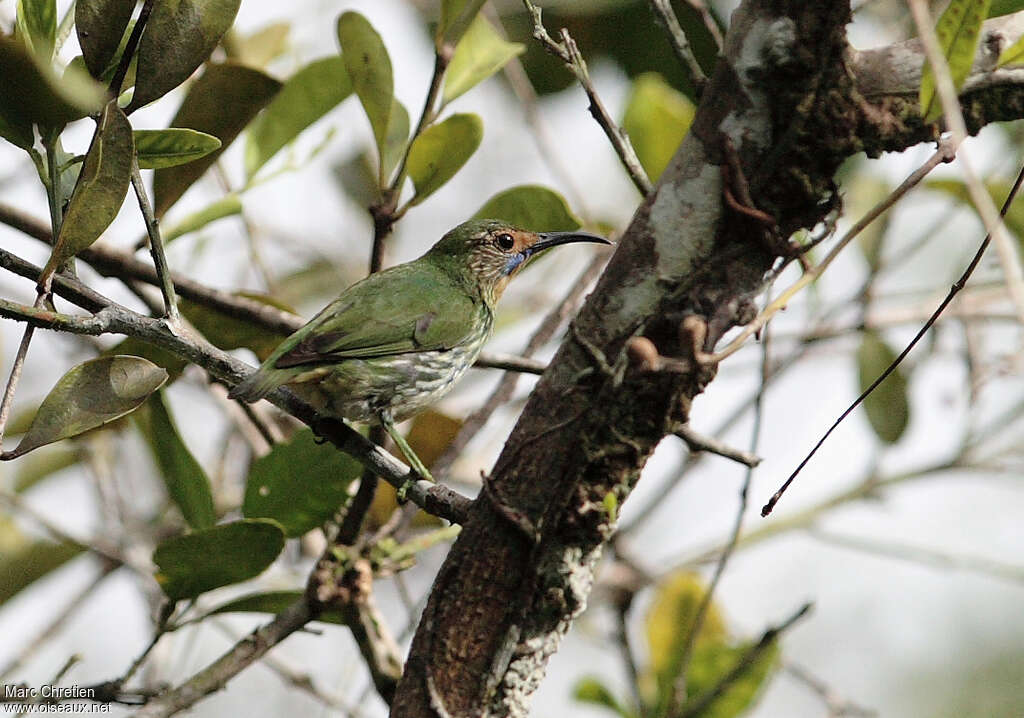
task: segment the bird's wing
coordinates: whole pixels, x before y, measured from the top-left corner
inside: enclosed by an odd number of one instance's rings
[[[467,340],[477,325],[479,314],[489,310],[455,285],[442,272],[421,266],[401,265],[385,272],[373,275],[351,287],[321,312],[280,347],[280,353],[267,359],[267,365],[277,369],[324,363],[346,359],[371,358],[398,354],[451,348]]]

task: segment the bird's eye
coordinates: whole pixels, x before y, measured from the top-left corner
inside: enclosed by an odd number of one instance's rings
[[[497,235],[496,242],[501,249],[506,251],[511,250],[514,246],[514,238],[509,233],[504,233]]]

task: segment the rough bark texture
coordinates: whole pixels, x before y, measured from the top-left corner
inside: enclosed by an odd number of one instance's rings
[[[726,137],[741,159],[755,206],[776,218],[779,237],[818,223],[837,202],[832,178],[840,163],[855,152],[900,149],[935,136],[938,128],[921,122],[916,105],[916,85],[866,95],[859,90],[854,64],[883,73],[883,56],[850,51],[845,36],[849,3],[751,0],[734,13],[722,60],[703,96],[693,128],[659,183],[637,211],[617,251],[551,365],[533,393],[465,527],[439,573],[419,627],[392,708],[392,716],[524,716],[547,663],[574,618],[583,610],[601,548],[616,527],[612,507],[625,501],[657,442],[687,419],[691,401],[714,376],[714,367],[696,364],[689,373],[648,371],[626,360],[629,338],[644,335],[665,355],[692,359],[694,334],[681,323],[707,330],[706,350],[729,327],[752,319],[753,300],[779,249],[756,219],[722,207]],[[980,91],[975,126],[1006,117],[1006,107]],[[1009,79],[1005,91],[1018,118],[1024,113],[1020,86]]]

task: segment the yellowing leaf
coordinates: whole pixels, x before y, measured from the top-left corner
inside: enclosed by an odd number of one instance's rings
[[[1014,44],[1002,51],[997,62],[997,67],[1002,67],[1007,65],[1020,64],[1024,61],[1024,36],[1021,36]]]
[[[457,43],[477,15],[485,0],[442,0],[440,18],[435,35],[435,44],[437,48],[441,48],[445,45],[451,46]]]
[[[438,124],[430,126],[414,140],[410,149],[407,164],[408,173],[413,182],[416,193],[410,203],[417,204],[441,187],[465,164],[480,144],[483,134],[483,126],[479,116],[472,114],[455,114]]]
[[[459,42],[446,72],[442,97],[443,104],[447,104],[481,82],[497,72],[512,59],[526,50],[522,43],[510,43],[501,38],[486,18],[479,14],[474,20]]]
[[[636,78],[624,117],[623,124],[643,168],[652,182],[658,179],[684,138],[694,117],[694,107],[690,100],[670,86],[657,73],[646,73]]]
[[[142,404],[148,396],[167,380],[167,372],[142,358],[130,356],[107,356],[85,362],[69,370],[57,383],[42,402],[29,429],[15,450],[4,455],[4,458],[15,458],[41,446],[80,434],[103,425],[129,413]]]
[[[991,0],[952,0],[937,22],[935,30],[956,91],[961,88],[969,74],[977,48],[982,24],[987,16]],[[943,114],[941,103],[936,93],[935,70],[927,62],[922,74],[919,98],[921,113],[925,122],[934,122]]]

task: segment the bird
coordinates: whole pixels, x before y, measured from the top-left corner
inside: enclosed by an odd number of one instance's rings
[[[279,344],[257,370],[228,392],[230,398],[254,403],[283,385],[307,401],[323,416],[383,426],[415,470],[425,479],[433,480],[429,472],[394,426],[443,398],[475,360],[493,331],[495,306],[511,279],[536,255],[552,247],[577,242],[612,244],[607,239],[584,231],[531,232],[494,219],[472,219],[452,229],[418,259],[374,273],[350,286],[302,327]]]

